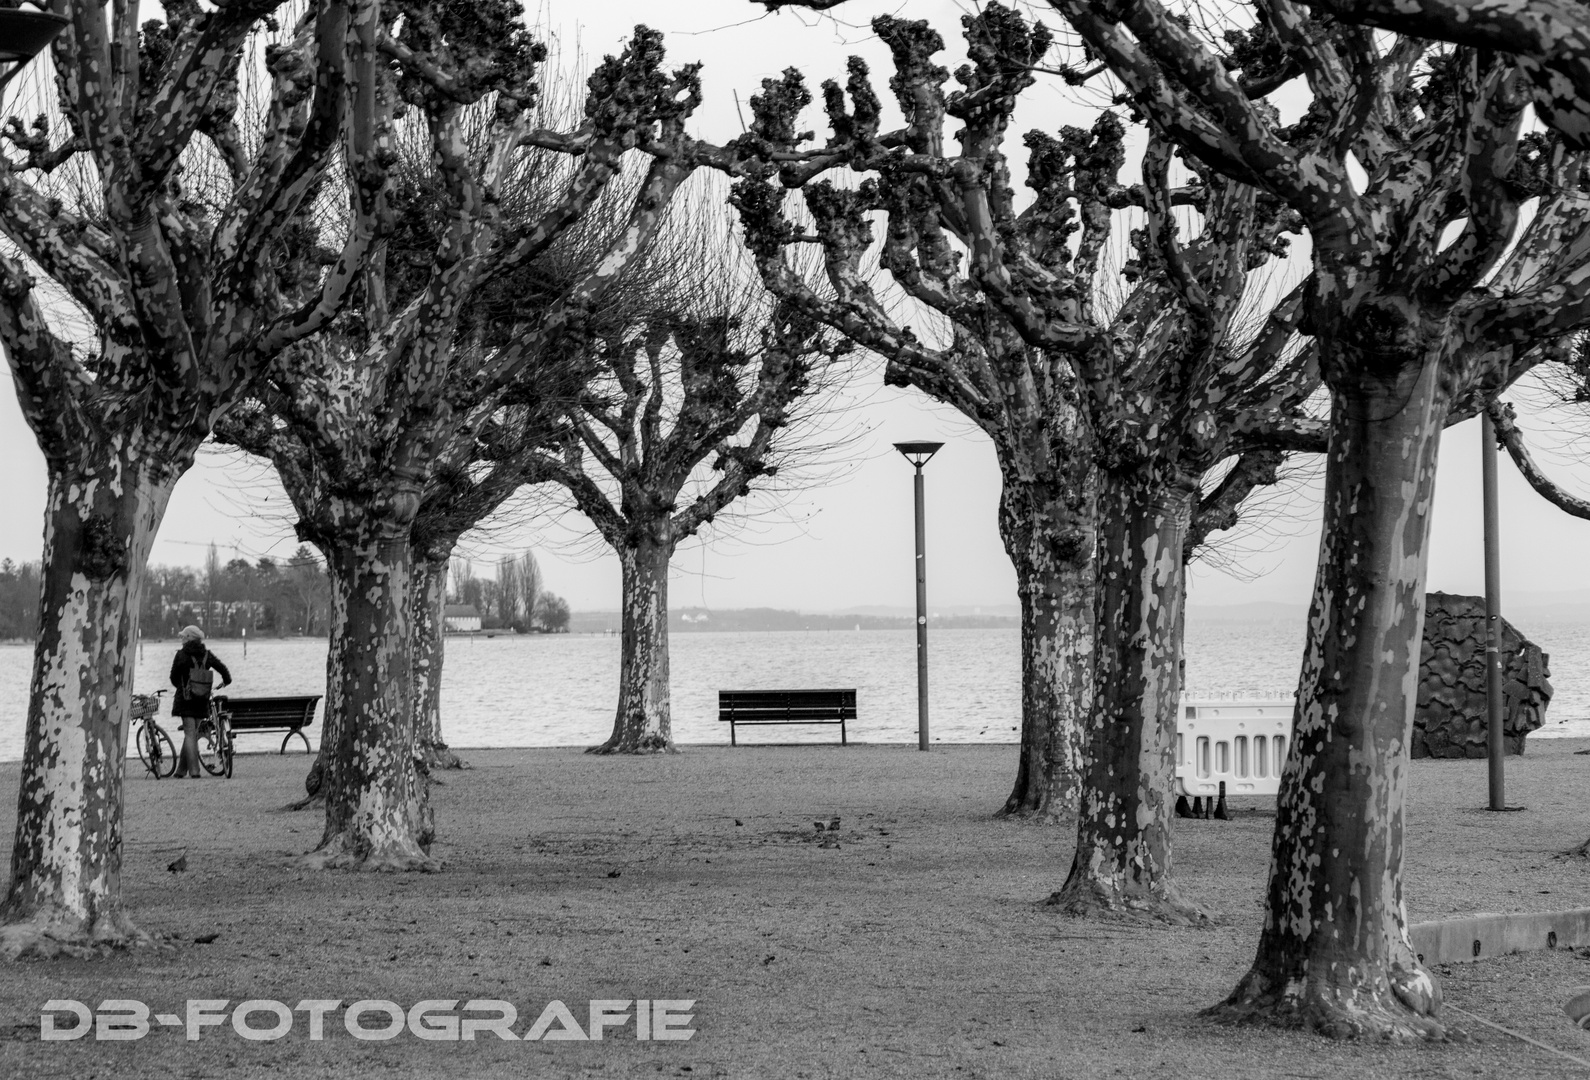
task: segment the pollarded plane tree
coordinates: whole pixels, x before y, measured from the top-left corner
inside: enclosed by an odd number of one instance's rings
[[[777,185],[743,186],[735,196],[766,286],[887,359],[885,382],[915,387],[964,413],[991,438],[1003,476],[999,531],[1015,567],[1022,610],[1022,732],[1016,780],[1001,812],[1050,818],[1076,809],[1080,787],[1084,721],[1092,699],[1092,636],[1094,632],[1094,463],[1075,378],[1064,349],[1029,346],[966,274],[953,248],[967,236],[957,212],[916,177],[901,175],[880,147],[859,166],[881,171],[883,180],[847,192],[821,180],[802,189],[816,231],[810,235],[786,221]],[[1096,176],[1101,159],[1078,156],[1070,143],[1086,144],[1090,134],[1071,129],[1062,140],[1032,134],[1036,155],[1056,172],[1045,185],[1049,192],[1089,191],[1082,218],[1105,221],[1124,208],[1145,206],[1145,188],[1117,184],[1114,172]],[[1108,230],[1096,229],[1074,252],[1066,246],[1077,228],[1064,196],[1041,226],[1017,232],[1024,252],[1066,275],[1082,317],[1094,321],[1094,281]],[[898,325],[871,288],[863,261],[873,242],[868,212],[888,215],[882,263],[906,294],[948,320],[949,343],[940,348]],[[1188,547],[1189,558],[1206,537],[1237,524],[1237,508],[1256,485],[1275,483],[1282,452],[1252,452],[1214,486],[1196,514],[1197,543]],[[754,97],[753,147],[764,155],[786,144],[764,137],[793,127],[793,117],[811,100],[794,72]],[[820,296],[783,258],[788,247],[809,242],[821,244],[833,296]],[[853,66],[849,91],[858,114],[875,110],[863,68]],[[925,145],[942,145],[941,132],[912,135]],[[1190,189],[1174,194],[1179,203],[1194,199]]]
[[[445,644],[443,615],[453,552],[462,536],[487,522],[525,487],[550,482],[545,451],[559,449],[573,433],[567,416],[586,387],[599,373],[591,353],[577,343],[586,336],[601,337],[628,326],[643,298],[663,274],[658,257],[642,257],[602,290],[601,303],[582,313],[577,336],[545,340],[542,353],[523,365],[501,393],[478,404],[476,417],[457,428],[438,453],[410,534],[414,560],[411,644],[416,757],[429,769],[464,767],[442,737],[441,691]],[[616,232],[628,224],[623,215],[624,184],[612,185],[584,216],[578,236],[565,236],[558,247],[493,278],[472,294],[464,320],[470,349],[498,351],[511,346],[526,325],[598,267],[614,244]],[[520,173],[506,205],[545,196],[542,177]],[[539,589],[539,573],[518,583],[532,589],[524,607],[531,612]],[[410,251],[427,248],[428,229],[414,229]],[[308,786],[317,788],[325,767],[318,760]]]
[[[503,396],[496,408],[458,438],[468,448],[450,448],[450,463],[434,471],[411,530],[415,561],[411,646],[414,686],[415,753],[429,769],[465,767],[442,736],[441,690],[445,649],[443,614],[452,554],[462,536],[490,519],[525,487],[550,482],[543,452],[561,445],[569,434],[565,413],[592,376],[582,365],[548,359],[526,369]]]
[[[1092,693],[1093,467],[1069,363],[1061,351],[1031,349],[961,271],[935,198],[915,177],[895,175],[884,147],[875,143],[878,106],[860,61],[852,61],[849,91],[862,122],[854,168],[885,173],[847,190],[797,167],[783,177],[800,188],[813,228],[809,233],[785,217],[783,185],[773,180],[741,182],[733,198],[764,284],[779,297],[885,358],[885,383],[913,387],[959,410],[992,439],[1001,471],[1000,534],[1016,570],[1022,630],[1021,744],[1016,779],[1001,813],[1051,818],[1076,810],[1082,758],[1081,722]],[[798,115],[812,99],[797,71],[767,82],[751,102],[755,120],[739,151],[752,161],[771,162],[792,149]],[[947,322],[942,345],[901,325],[872,287],[865,261],[875,239],[869,214],[887,212],[883,265],[905,293]],[[819,243],[830,291],[820,293],[797,270],[791,247]],[[1090,291],[1098,249],[1079,253],[1073,273],[1080,289]],[[850,119],[837,114],[836,128]]]
[[[1031,135],[1028,180],[1036,198],[1024,213],[1014,207],[1002,145],[1016,98],[1051,45],[1048,32],[992,3],[964,21],[971,63],[956,73],[963,89],[944,96],[945,72],[931,61],[943,42],[924,24],[887,19],[873,21],[895,55],[895,86],[910,127],[938,130],[949,116],[961,121],[958,157],[905,153],[895,162],[903,180],[914,172],[924,193],[953,176],[946,214],[959,214],[971,277],[1031,347],[1063,352],[1073,368],[1095,465],[1097,522],[1094,675],[1076,853],[1067,880],[1050,901],[1075,914],[1122,910],[1174,921],[1202,919],[1179,895],[1171,877],[1170,794],[1180,670],[1185,543],[1205,472],[1241,452],[1322,446],[1322,428],[1302,411],[1317,382],[1306,351],[1286,349],[1296,325],[1296,297],[1277,305],[1256,337],[1234,333],[1251,272],[1285,250],[1284,236],[1296,219],[1274,200],[1203,170],[1194,197],[1203,222],[1197,238],[1179,240],[1169,177],[1172,147],[1151,137],[1142,166],[1143,229],[1132,236],[1137,257],[1127,270],[1138,282],[1108,322],[1094,316],[1072,281],[1059,238],[1080,217],[1079,252],[1102,246],[1111,223],[1108,200],[1124,160],[1121,123],[1104,112],[1089,131],[1068,130],[1062,142]]]
[[[561,445],[567,408],[593,374],[585,351],[552,341],[546,353],[525,364],[499,394],[487,396],[451,428],[431,459],[421,500],[410,530],[412,619],[410,637],[415,755],[422,771],[464,767],[442,736],[441,687],[445,650],[443,614],[453,553],[462,535],[489,519],[523,487],[543,482],[539,451]],[[610,186],[583,215],[577,235],[565,235],[556,246],[483,283],[466,301],[457,349],[483,354],[458,362],[463,370],[511,344],[521,330],[583,280],[606,256],[617,231],[624,227],[624,182]],[[271,462],[298,517],[296,533],[322,547],[336,534],[327,470],[293,427],[278,415],[290,406],[267,383],[255,399],[216,428],[216,439]],[[412,172],[413,161],[400,158],[392,173],[410,182],[396,184],[391,196],[394,227],[382,246],[391,296],[406,295],[424,275],[438,240],[427,210],[436,204],[436,192]],[[294,809],[324,805],[326,771],[333,763],[344,713],[341,707],[343,622],[332,619],[322,744],[305,779],[306,796]],[[632,267],[602,294],[602,304],[581,317],[581,335],[623,324],[635,295],[645,290],[651,270]],[[548,196],[551,176],[519,173],[502,203],[506,214],[524,214]]]
[[[430,461],[423,493],[410,533],[412,622],[410,636],[415,755],[423,771],[464,766],[442,737],[441,686],[445,649],[443,614],[452,554],[461,536],[490,517],[523,486],[542,481],[534,451],[559,443],[566,407],[591,376],[582,353],[553,342],[549,352],[521,365],[500,392],[473,403],[471,413],[452,425]],[[625,178],[609,183],[581,214],[577,230],[563,232],[550,247],[480,282],[466,299],[456,333],[459,348],[473,357],[458,362],[461,370],[473,370],[507,347],[591,273],[612,249],[617,233],[628,225],[625,198],[634,196],[633,169]],[[390,227],[381,240],[381,294],[400,303],[416,295],[427,282],[445,223],[435,212],[445,201],[430,162],[428,136],[399,124],[388,195]],[[298,516],[297,534],[322,547],[337,531],[328,501],[330,475],[301,437],[278,413],[292,405],[267,383],[253,401],[216,428],[217,439],[271,462]],[[499,211],[515,221],[540,218],[566,194],[566,178],[553,160],[536,158],[510,174],[498,194]],[[305,779],[306,796],[294,809],[324,805],[324,780],[335,756],[342,719],[342,621],[331,620],[324,716],[327,734]],[[649,271],[631,266],[616,283],[605,285],[600,306],[580,315],[580,333],[598,332],[626,317],[625,298],[644,290]],[[565,124],[569,102],[537,95],[541,123]],[[487,110],[476,107],[461,120],[470,140],[478,143],[490,129]]]
[[[808,406],[834,384],[849,343],[829,341],[816,322],[789,305],[771,303],[758,284],[745,279],[700,226],[682,225],[696,233],[668,246],[672,281],[657,290],[623,329],[592,339],[590,347],[604,374],[587,388],[570,414],[572,436],[543,465],[620,559],[622,580],[621,667],[613,733],[589,752],[633,754],[672,751],[667,617],[669,562],[678,544],[716,522],[734,503],[787,478],[792,469],[823,454],[814,410]]]
[[[6,120],[0,162],[0,333],[25,418],[46,458],[49,482],[45,528],[43,601],[34,660],[10,887],[0,910],[0,952],[12,956],[143,940],[123,910],[120,886],[122,775],[137,626],[147,555],[172,491],[215,421],[242,399],[259,370],[281,351],[319,331],[337,311],[369,248],[380,212],[381,136],[373,113],[375,5],[357,0],[321,0],[269,44],[275,2],[238,2],[208,9],[181,0],[165,5],[166,21],[138,24],[136,5],[59,4],[71,21],[51,46],[55,81],[36,105],[46,116]],[[304,212],[339,148],[350,174],[351,219],[338,239],[320,237]],[[245,138],[238,128],[238,91],[256,77],[267,82],[265,122]],[[327,242],[340,245],[324,262],[313,257]]]
[[[427,788],[414,756],[412,641],[416,565],[412,531],[435,471],[456,465],[447,448],[494,409],[525,368],[546,358],[548,345],[579,336],[588,308],[647,249],[673,193],[692,168],[666,152],[699,98],[695,68],[664,74],[659,36],[640,26],[625,51],[599,65],[589,80],[582,124],[571,132],[544,132],[532,107],[535,71],[544,54],[522,25],[519,5],[502,2],[441,7],[420,3],[393,6],[381,28],[380,49],[393,62],[381,101],[396,125],[407,110],[422,128],[433,170],[414,198],[405,198],[390,227],[431,238],[428,257],[416,266],[391,248],[367,267],[349,312],[330,333],[270,370],[259,397],[302,446],[300,474],[283,479],[300,512],[300,532],[326,552],[338,600],[328,675],[339,684],[325,735],[334,745],[323,763],[326,828],[309,864],[329,868],[434,870]],[[602,252],[548,302],[516,312],[510,340],[496,348],[478,332],[472,300],[568,236],[621,171],[623,154],[636,147],[654,150]],[[510,214],[504,197],[545,144],[577,158],[540,205]]]
[[[1585,15],[1579,0],[1394,0],[1301,0],[1304,6],[1346,24],[1390,30],[1419,39],[1448,42],[1479,50],[1504,52],[1513,57],[1528,84],[1527,90],[1537,115],[1575,149],[1590,150],[1590,38],[1584,33]],[[849,0],[747,0],[765,9],[800,8],[821,11],[836,9]],[[1267,77],[1296,78],[1304,68],[1291,56]],[[1119,9],[1113,5],[1099,5],[1097,15],[1108,20]],[[1066,15],[1071,0],[1046,2]]]
[[[1279,797],[1265,922],[1253,968],[1215,1016],[1305,1026],[1336,1035],[1439,1036],[1439,988],[1414,954],[1407,933],[1400,877],[1407,753],[1423,610],[1426,541],[1440,432],[1455,405],[1502,388],[1542,353],[1535,347],[1582,321],[1590,290],[1551,287],[1557,270],[1580,281],[1584,268],[1562,266],[1561,256],[1584,231],[1583,195],[1549,186],[1530,228],[1518,237],[1519,206],[1534,153],[1520,132],[1529,95],[1518,66],[1500,54],[1441,48],[1318,19],[1288,0],[1258,6],[1252,33],[1265,46],[1226,59],[1154,0],[1098,8],[1078,0],[1054,1],[1156,129],[1213,168],[1279,197],[1302,215],[1311,235],[1313,268],[1301,326],[1315,337],[1331,403],[1323,540],[1299,685],[1295,734]],[[1312,103],[1298,124],[1285,125],[1248,91],[1276,84],[1293,71],[1306,81]],[[1485,279],[1516,239],[1502,286]],[[1354,184],[1348,156],[1362,166],[1366,182]]]
[[[736,191],[743,219],[767,278],[869,346],[944,383],[944,361],[891,323],[861,273],[860,256],[872,239],[866,213],[883,209],[888,225],[882,262],[907,292],[950,317],[959,396],[991,432],[1032,426],[1033,417],[1075,418],[1064,456],[1085,458],[1085,468],[1047,478],[1067,499],[1070,528],[1098,533],[1096,565],[1072,549],[1068,591],[1083,594],[1065,607],[1077,625],[1066,636],[1080,652],[1096,640],[1091,661],[1073,661],[1091,681],[1090,710],[1076,726],[1087,734],[1078,857],[1057,901],[1073,911],[1129,909],[1177,920],[1199,917],[1177,898],[1169,878],[1170,787],[1181,645],[1182,570],[1187,532],[1201,503],[1203,476],[1235,456],[1255,454],[1209,495],[1207,532],[1254,483],[1270,474],[1280,450],[1323,448],[1323,426],[1302,411],[1318,380],[1305,351],[1290,348],[1298,307],[1296,295],[1274,309],[1262,333],[1232,333],[1252,271],[1280,252],[1296,217],[1276,201],[1198,167],[1194,185],[1174,191],[1167,180],[1173,150],[1163,140],[1151,140],[1141,185],[1120,185],[1124,130],[1119,118],[1105,112],[1091,130],[1067,129],[1060,139],[1029,134],[1031,206],[1016,212],[1003,149],[1009,118],[1049,40],[1010,10],[992,4],[965,24],[972,63],[957,74],[965,89],[945,95],[946,72],[932,61],[943,42],[927,25],[882,17],[872,24],[893,52],[904,132],[878,134],[877,107],[860,61],[852,61],[848,112],[838,86],[826,87],[833,157],[879,176],[848,193],[787,168],[777,182],[742,182]],[[1116,210],[1135,205],[1145,209],[1127,300],[1109,317],[1096,310],[1094,276]],[[780,185],[802,187],[825,253],[833,299],[825,302],[788,272],[782,247],[805,238],[782,217]],[[793,73],[758,99],[757,137],[789,152],[802,97]],[[1178,242],[1172,203],[1180,199],[1196,207],[1205,223],[1195,241]],[[944,125],[950,116],[962,122],[960,155],[945,153]],[[1034,371],[1032,361],[1045,356],[1066,366]],[[968,252],[965,278],[959,276],[957,250]],[[1053,530],[1054,515],[1026,524]],[[1097,518],[1085,495],[1096,484]],[[1063,533],[1049,542],[1075,548]]]
[[[561,448],[574,433],[568,416],[589,383],[600,375],[591,352],[578,344],[586,336],[600,337],[628,326],[644,296],[663,273],[656,255],[631,264],[617,280],[604,287],[600,304],[581,314],[578,336],[547,339],[541,353],[524,365],[502,392],[478,405],[476,417],[459,427],[439,452],[410,532],[414,558],[411,645],[416,756],[430,769],[463,767],[442,738],[441,691],[445,646],[443,614],[453,553],[462,535],[483,525],[526,487],[548,483],[547,451]],[[471,327],[469,348],[496,351],[509,347],[539,310],[548,307],[595,270],[608,254],[622,221],[622,191],[611,190],[585,215],[579,236],[493,280],[471,298],[466,321]],[[531,590],[523,599],[528,615],[539,593],[539,576],[519,566],[517,584]]]
[[[451,556],[461,536],[490,517],[525,486],[543,482],[540,451],[561,444],[564,411],[586,377],[576,365],[545,363],[525,369],[494,406],[480,409],[445,443],[433,464],[409,535],[413,554],[410,639],[414,754],[422,771],[466,767],[442,736],[441,684],[445,654],[443,614]],[[315,539],[331,535],[328,493],[313,456],[293,428],[281,422],[261,400],[236,409],[216,430],[216,439],[272,462],[297,514],[301,536]],[[345,712],[341,707],[343,650],[339,646],[343,624],[333,619],[324,714],[328,732],[340,732]],[[324,779],[336,753],[337,737],[327,734],[304,782],[308,796],[295,809],[324,803]]]

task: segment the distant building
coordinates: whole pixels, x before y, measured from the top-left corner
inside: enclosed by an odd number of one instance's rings
[[[257,601],[230,601],[174,600],[164,599],[160,603],[164,620],[198,624],[208,632],[217,632],[232,626],[245,628],[258,625],[265,614],[265,604]]]
[[[443,612],[445,632],[458,633],[474,633],[482,630],[482,619],[474,605],[446,605]]]

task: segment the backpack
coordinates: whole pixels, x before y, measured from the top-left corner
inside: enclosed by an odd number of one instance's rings
[[[208,666],[208,652],[206,651],[203,660],[194,664],[190,669],[185,689],[185,693],[188,698],[198,700],[205,700],[210,697],[215,673]]]

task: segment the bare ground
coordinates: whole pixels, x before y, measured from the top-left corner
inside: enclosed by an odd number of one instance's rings
[[[1062,882],[1072,847],[1070,830],[994,820],[1014,772],[1015,748],[695,747],[663,759],[594,758],[567,749],[465,752],[475,769],[446,775],[435,795],[441,875],[369,875],[304,871],[294,861],[319,838],[320,817],[280,809],[299,792],[307,756],[243,755],[233,781],[156,781],[129,773],[124,894],[138,923],[181,943],[102,959],[23,963],[0,969],[0,1077],[238,1077],[997,1077],[1002,1078],[1583,1077],[1590,1069],[1449,1014],[1477,1039],[1431,1046],[1337,1043],[1298,1033],[1218,1027],[1197,1015],[1231,990],[1252,957],[1273,815],[1259,800],[1234,800],[1234,821],[1180,821],[1175,862],[1186,894],[1216,919],[1213,930],[1169,929],[1071,920],[1038,903]],[[1590,836],[1586,742],[1549,741],[1508,762],[1510,797],[1525,813],[1487,814],[1484,762],[1413,762],[1406,896],[1413,921],[1484,911],[1549,910],[1590,904],[1590,861],[1554,856]],[[132,998],[180,1014],[187,999],[386,999],[407,1006],[423,999],[501,998],[517,1004],[521,1034],[551,998],[563,1000],[582,1023],[590,998],[697,998],[691,1042],[636,1042],[632,1026],[593,1042],[355,1041],[333,1013],[323,1042],[310,1041],[303,1017],[281,1041],[249,1043],[223,1024],[191,1043],[169,1028],[132,1042],[40,1042],[39,1013],[44,1000]],[[1590,1061],[1590,1038],[1561,1013],[1570,987],[1590,983],[1590,951],[1556,950],[1442,969],[1447,1002]],[[0,766],[0,806],[15,805],[17,766]],[[187,872],[165,869],[185,849]]]

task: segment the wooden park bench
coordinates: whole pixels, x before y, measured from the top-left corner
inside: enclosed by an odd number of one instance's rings
[[[313,750],[303,730],[312,724],[320,695],[239,698],[216,694],[217,704],[229,714],[229,726],[233,735],[252,732],[286,732],[279,753],[284,753],[288,743],[295,734],[302,739],[307,752]]]
[[[731,745],[736,745],[736,724],[839,724],[841,728],[841,745],[847,745],[845,721],[857,718],[856,689],[806,689],[802,690],[743,690],[719,692],[719,721],[731,723]]]

